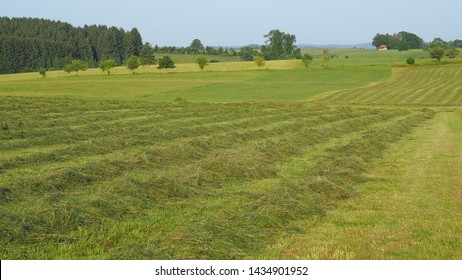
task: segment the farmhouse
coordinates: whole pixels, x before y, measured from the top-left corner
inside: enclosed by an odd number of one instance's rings
[[[388,46],[386,45],[380,45],[377,49],[380,51],[384,51],[388,50]]]

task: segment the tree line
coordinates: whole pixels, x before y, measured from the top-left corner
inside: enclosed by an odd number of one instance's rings
[[[427,49],[436,43],[444,45],[448,47],[457,48],[462,48],[462,40],[457,39],[453,41],[446,42],[439,38],[435,38],[431,43],[425,43],[423,39],[415,34],[403,31],[392,35],[387,33],[388,34],[383,34],[377,33],[373,40],[372,45],[378,48],[378,47],[382,45],[386,45],[390,49],[404,51],[411,49]]]
[[[137,61],[141,65],[152,65],[158,62],[154,53],[159,53],[236,56],[245,61],[259,61],[260,57],[266,60],[291,59],[303,59],[305,63],[311,59],[302,56],[301,51],[296,45],[296,36],[276,29],[263,36],[266,40],[264,45],[249,45],[238,49],[218,47],[204,46],[199,39],[194,39],[188,47],[154,47],[148,42],[143,43],[141,35],[135,27],[128,31],[122,28],[110,27],[103,25],[86,25],[82,27],[75,27],[68,23],[43,19],[31,18],[16,18],[0,17],[0,74],[12,73],[61,69],[70,70],[76,67],[66,68],[76,60],[81,61],[88,67],[100,67],[104,69]],[[432,43],[425,43],[423,39],[412,33],[403,31],[395,34],[377,34],[373,39],[373,46],[387,45],[389,49],[405,50],[412,49],[427,49],[432,57],[439,61],[442,56],[453,57],[457,56],[457,48],[462,48],[462,40],[447,42],[437,38]],[[168,67],[173,67],[170,57],[161,61]],[[324,61],[331,56],[327,53],[324,53]]]
[[[110,27],[103,25],[86,25],[82,27],[75,27],[68,23],[36,18],[16,18],[0,17],[0,74],[27,72],[35,71],[44,69],[49,70],[64,69],[75,60],[82,61],[90,67],[97,67],[106,64],[125,65],[132,56],[139,57],[141,65],[151,65],[156,63],[155,53],[174,53],[183,54],[237,56],[246,61],[251,61],[260,56],[267,60],[301,58],[301,51],[295,47],[296,36],[276,30],[272,30],[263,37],[267,39],[264,46],[256,45],[249,45],[236,50],[232,48],[214,47],[209,46],[205,47],[199,39],[194,39],[188,47],[152,47],[150,43],[143,43],[142,37],[136,28],[127,31],[122,28]]]
[[[389,49],[393,49],[403,51],[411,49],[422,49],[424,46],[424,40],[420,37],[415,34],[403,31],[402,32],[396,33],[392,35],[388,34],[381,34],[377,33],[377,34],[373,39],[372,45],[378,47],[382,45],[386,45]]]
[[[136,28],[126,31],[122,28],[110,27],[103,25],[93,25],[81,27],[74,27],[68,23],[43,19],[31,18],[16,18],[0,17],[0,74],[35,71],[41,68],[52,69],[61,69],[76,59],[84,61],[91,66],[97,66],[101,60],[113,59],[119,64],[124,63],[132,55],[139,56],[143,45],[142,37]]]

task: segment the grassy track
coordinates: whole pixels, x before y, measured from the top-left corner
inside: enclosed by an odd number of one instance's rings
[[[263,252],[273,238],[298,231],[297,223],[323,214],[333,201],[353,195],[355,185],[364,180],[361,173],[368,168],[369,162],[382,154],[389,143],[397,140],[412,128],[432,116],[432,112],[398,110],[352,109],[336,110],[299,104],[262,103],[258,104],[176,104],[108,101],[92,102],[75,99],[24,98],[2,98],[0,111],[3,127],[1,131],[0,188],[1,258],[250,258],[258,252]],[[285,180],[281,170],[293,159],[331,140],[337,143],[323,156],[315,158],[318,167],[301,174],[297,180]],[[346,161],[353,163],[348,169],[343,168]]]
[[[462,154],[462,112],[459,110],[451,113],[441,113],[432,121],[431,126],[420,129],[394,146],[384,159],[375,164],[376,168],[369,172],[370,181],[358,188],[360,196],[343,203],[341,207],[331,211],[318,227],[311,227],[306,233],[281,246],[278,258],[321,259],[462,259],[462,238],[460,234],[462,230],[462,207],[460,203],[462,182],[461,170]]]
[[[318,96],[316,100],[329,104],[357,104],[368,105],[372,104],[389,105],[434,105],[457,106],[462,105],[462,67],[459,65],[448,65],[444,66],[419,67],[411,68],[395,68],[392,79],[389,81],[358,89],[333,92]]]

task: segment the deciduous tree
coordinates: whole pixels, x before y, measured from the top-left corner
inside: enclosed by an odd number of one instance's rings
[[[75,72],[75,75],[78,76],[78,72],[81,71],[86,71],[88,68],[88,64],[85,62],[81,60],[73,60],[71,63],[66,65],[64,71],[68,73],[73,72]]]
[[[437,45],[436,46],[429,48],[428,51],[430,55],[430,57],[436,59],[438,63],[441,62],[442,57],[444,56],[446,52],[443,46]]]
[[[116,66],[116,61],[114,60],[105,60],[100,62],[100,68],[103,72],[107,72],[108,76],[110,73],[112,68]]]
[[[161,69],[172,69],[176,67],[174,61],[170,58],[172,57],[167,56],[163,56],[159,61],[159,66],[156,68]]]
[[[457,57],[459,53],[459,49],[458,51],[455,47],[449,46],[448,46],[446,50],[446,56],[449,58],[453,59]]]
[[[126,64],[127,68],[131,70],[133,74],[134,72],[138,68],[140,67],[140,61],[138,57],[134,55],[133,55],[129,57]]]
[[[265,59],[269,60],[286,59],[297,58],[301,58],[301,53],[297,49],[295,43],[296,43],[296,39],[295,35],[288,34],[276,29],[277,30],[272,30],[264,36],[267,40],[261,50],[263,55]]]
[[[243,46],[239,51],[239,56],[242,60],[247,61],[253,61],[254,57],[254,56],[258,55],[258,51],[256,50],[251,46]]]

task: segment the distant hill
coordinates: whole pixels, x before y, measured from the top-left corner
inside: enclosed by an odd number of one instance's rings
[[[373,43],[362,43],[360,44],[349,45],[341,44],[328,44],[324,45],[304,44],[298,44],[297,47],[302,48],[349,48],[368,49],[375,49],[375,47],[371,44]]]

